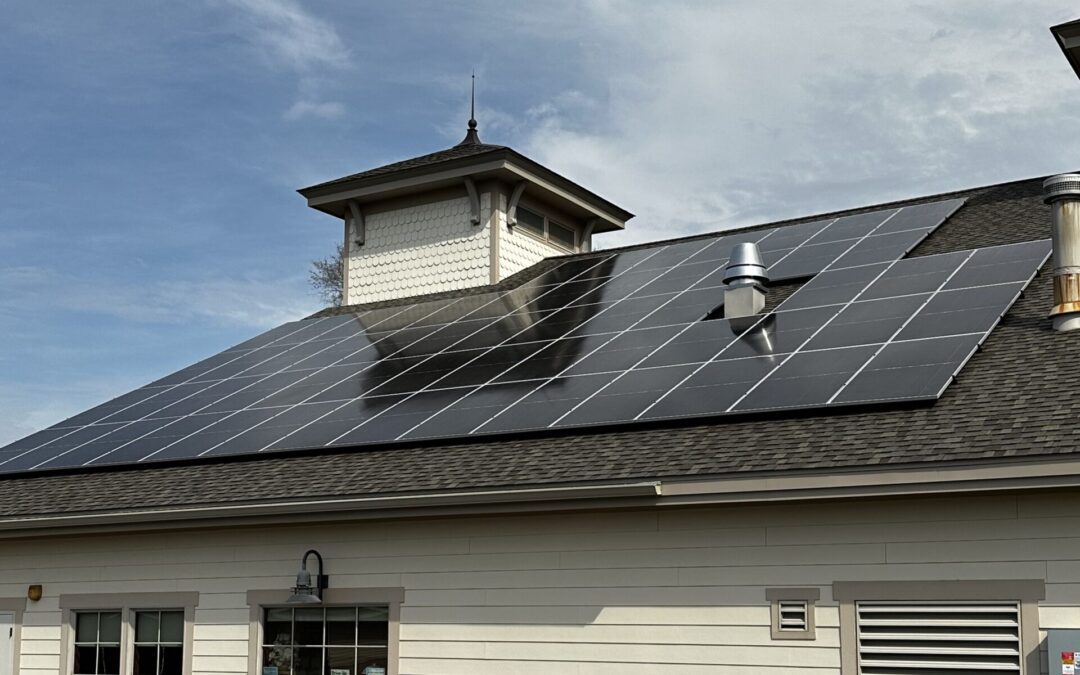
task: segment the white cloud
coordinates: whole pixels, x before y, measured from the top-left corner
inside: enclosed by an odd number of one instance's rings
[[[331,24],[313,16],[292,0],[223,0],[228,4],[241,10],[244,20],[240,31],[242,36],[258,47],[267,58],[300,71],[316,67],[345,65],[348,60],[348,53],[338,33]]]
[[[334,119],[345,115],[344,103],[333,101],[320,101],[319,91],[323,86],[323,75],[327,69],[347,68],[350,64],[349,51],[333,24],[315,17],[294,0],[218,0],[239,10],[237,34],[252,44],[269,66],[286,68],[298,74],[298,98],[284,114],[284,119],[295,120],[307,117]]]
[[[565,24],[589,33],[575,64],[586,80],[530,109],[518,122],[526,153],[639,214],[625,234],[605,236],[606,245],[662,238],[1075,168],[1080,138],[1066,131],[1080,121],[1074,105],[1080,87],[1046,28],[1076,12],[1069,2],[923,4],[918,2],[856,4],[837,0],[815,3],[812,12],[770,3],[645,3],[609,1],[592,3],[585,21],[571,8]]]
[[[334,119],[342,116],[345,112],[345,108],[343,104],[339,102],[318,102],[302,100],[294,103],[284,114],[285,119],[292,120],[297,120],[306,117],[313,117],[325,119]]]
[[[300,276],[277,277],[266,274],[238,278],[162,279],[140,284],[124,279],[117,280],[82,277],[36,267],[0,267],[0,287],[7,289],[8,294],[0,298],[0,318],[46,310],[84,312],[144,323],[183,324],[196,320],[260,329],[266,329],[307,316],[320,305],[306,289],[306,279]]]

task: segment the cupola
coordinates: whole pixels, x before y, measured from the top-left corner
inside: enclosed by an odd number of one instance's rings
[[[591,250],[594,235],[623,229],[633,214],[509,147],[482,143],[473,114],[464,140],[449,148],[300,189],[309,206],[344,221],[344,304],[359,304],[494,284],[545,258]]]

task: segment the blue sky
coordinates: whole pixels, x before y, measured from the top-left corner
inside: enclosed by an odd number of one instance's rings
[[[306,208],[295,188],[450,145],[464,135],[470,69],[477,69],[480,132],[484,141],[509,144],[639,214],[625,234],[609,236],[607,246],[718,229],[910,196],[1080,168],[1080,87],[1046,28],[1080,14],[1071,1],[813,3],[719,2],[393,2],[253,0],[50,2],[7,2],[0,40],[0,446],[320,306],[306,281],[310,260],[329,254],[341,233],[337,221]]]

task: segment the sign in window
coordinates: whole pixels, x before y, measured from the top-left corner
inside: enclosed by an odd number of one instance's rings
[[[262,657],[262,675],[385,675],[387,667],[389,614],[386,606],[362,606],[358,607],[325,607],[269,608],[264,611]]]

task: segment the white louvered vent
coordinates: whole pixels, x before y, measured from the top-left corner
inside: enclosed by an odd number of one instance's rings
[[[808,629],[807,620],[808,602],[804,601],[779,601],[779,629],[782,631],[805,631]]]
[[[909,675],[939,673],[966,675],[1021,672],[1021,654],[1019,606],[1015,603],[985,603],[861,602],[857,604],[858,624],[859,672],[864,675]]]

